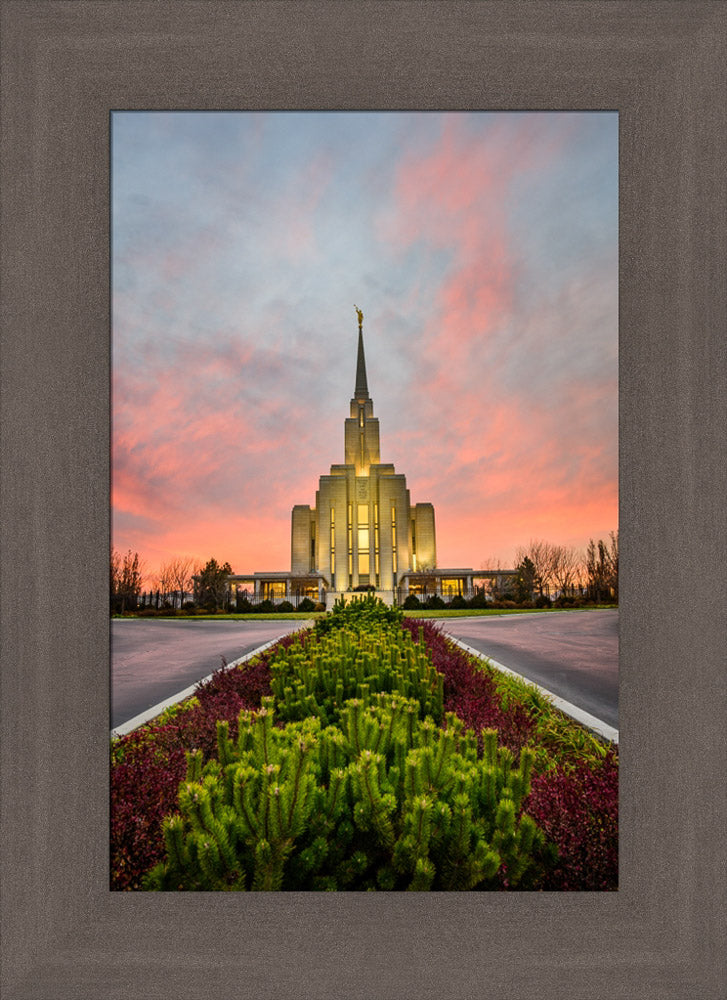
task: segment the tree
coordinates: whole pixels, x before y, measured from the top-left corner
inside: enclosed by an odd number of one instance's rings
[[[119,592],[121,573],[121,560],[120,553],[112,546],[110,549],[110,606],[112,613],[116,610],[116,604]]]
[[[204,607],[216,610],[224,604],[228,589],[228,577],[232,572],[231,565],[227,562],[220,566],[215,559],[211,558],[195,578],[195,587],[196,603]]]
[[[123,613],[129,608],[136,609],[141,592],[143,573],[143,566],[138,554],[129,549],[122,559],[119,553],[112,547],[110,555],[110,586],[111,608],[112,612]]]
[[[158,576],[157,587],[161,592],[164,603],[168,602],[174,589],[174,582],[172,578],[171,567],[171,563],[166,563],[161,566]]]
[[[553,583],[554,552],[555,548],[552,544],[542,540],[531,540],[527,548],[519,548],[516,553],[517,564],[521,564],[526,557],[533,563],[535,574],[534,585],[538,590],[540,596],[544,595]]]
[[[554,545],[552,551],[551,573],[555,588],[559,590],[563,596],[567,596],[567,591],[573,588],[578,574],[580,557],[575,548],[566,546]]]
[[[193,588],[193,562],[192,558],[177,557],[162,567],[165,581],[168,582],[168,593],[179,594],[179,608],[183,606],[185,593]]]
[[[528,556],[524,556],[516,567],[516,574],[512,583],[512,590],[514,599],[519,603],[524,603],[533,599],[537,576],[534,564]]]
[[[610,532],[610,544],[608,550],[608,584],[614,599],[618,604],[619,592],[619,538],[618,531],[614,532]]]
[[[591,539],[588,545],[586,556],[586,568],[588,595],[591,600],[599,601],[611,598],[618,602],[618,573],[619,555],[618,532],[610,532],[610,545],[599,539],[597,544]]]

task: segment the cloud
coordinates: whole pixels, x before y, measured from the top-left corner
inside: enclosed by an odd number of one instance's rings
[[[591,253],[575,267],[570,265],[542,280],[541,245],[529,242],[513,227],[511,193],[525,172],[546,178],[575,135],[571,120],[548,132],[540,119],[530,116],[498,125],[486,139],[473,140],[463,120],[451,119],[426,155],[402,160],[395,188],[397,211],[380,228],[384,237],[412,256],[426,246],[430,259],[445,261],[440,273],[428,271],[429,285],[436,289],[430,311],[413,344],[396,446],[419,498],[435,501],[443,544],[464,551],[476,539],[502,553],[506,528],[534,522],[561,535],[564,525],[582,523],[582,510],[615,527],[617,462],[616,277],[615,245],[592,238]],[[496,519],[498,531],[482,530],[483,521]],[[583,237],[571,221],[573,240]],[[460,534],[453,525],[468,525]]]
[[[113,324],[113,528],[120,545],[168,558],[181,553],[231,560],[236,569],[285,569],[289,563],[289,516],[293,503],[313,503],[318,477],[343,458],[343,422],[353,384],[355,353],[354,301],[363,305],[369,385],[381,424],[382,459],[406,474],[413,500],[436,503],[440,563],[475,565],[538,536],[554,539],[616,528],[616,252],[614,191],[598,203],[606,142],[589,116],[506,115],[372,116],[228,116],[165,121],[163,130],[150,133],[134,120],[145,141],[115,152]]]

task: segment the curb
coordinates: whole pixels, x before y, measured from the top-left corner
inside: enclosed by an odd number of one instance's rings
[[[194,694],[199,685],[211,679],[217,671],[214,671],[208,675],[187,688],[141,713],[110,731],[111,739],[126,735],[143,725],[162,713],[167,708]],[[235,668],[263,652],[291,633],[287,632],[258,647],[241,657],[227,664],[224,669]]]
[[[497,670],[514,677],[536,688],[549,699],[553,706],[579,723],[610,742],[619,745],[619,731],[587,712],[568,702],[527,678],[491,658],[449,634],[445,633],[448,639],[472,656],[484,661]]]

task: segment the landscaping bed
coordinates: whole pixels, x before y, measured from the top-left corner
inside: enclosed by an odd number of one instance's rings
[[[292,634],[241,667],[222,669],[198,687],[195,696],[133,733],[111,742],[111,888],[118,890],[160,889],[169,890],[612,890],[617,888],[618,762],[616,750],[555,710],[537,688],[492,670],[451,643],[434,623],[409,620],[372,597],[338,606],[304,633]]]

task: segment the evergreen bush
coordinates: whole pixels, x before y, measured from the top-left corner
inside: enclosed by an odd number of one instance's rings
[[[365,597],[354,597],[348,604],[343,596],[337,599],[331,611],[323,618],[317,620],[315,624],[316,634],[322,635],[334,630],[345,627],[366,628],[379,625],[400,625],[404,613],[396,607],[389,607],[380,599],[368,593]]]
[[[218,724],[218,758],[203,765],[200,751],[187,754],[187,775],[179,790],[179,812],[166,817],[163,826],[167,855],[144,879],[145,889],[234,890],[395,890],[465,890],[495,886],[499,872],[511,887],[527,885],[528,876],[539,875],[550,856],[542,833],[528,814],[517,815],[530,788],[531,755],[523,753],[517,769],[509,751],[497,745],[497,731],[484,732],[484,756],[478,758],[476,738],[451,714],[444,729],[419,716],[418,701],[381,693],[367,705],[360,699],[349,699],[342,707],[339,726],[323,726],[316,716],[276,727],[274,698],[264,699],[260,712],[240,712],[237,739],[230,739],[228,722]]]
[[[376,623],[377,638],[354,637],[357,615],[366,615],[345,605],[334,617],[340,627],[322,631],[319,650],[293,635],[239,668],[222,668],[196,690],[198,705],[167,712],[153,724],[113,742],[111,782],[111,884],[113,889],[140,889],[145,871],[156,868],[148,883],[172,888],[262,888],[350,889],[455,888],[472,887],[563,890],[616,888],[618,875],[618,757],[613,749],[602,752],[565,722],[555,723],[535,697],[526,698],[497,674],[449,642],[435,623],[404,619],[398,627],[385,617]],[[254,768],[247,786],[256,810],[271,809],[298,784],[304,813],[310,807],[303,832],[296,834],[283,809],[277,821],[268,811],[264,835],[252,843],[237,819],[233,860],[223,838],[215,847],[210,839],[209,815],[193,812],[206,795],[214,822],[231,820],[227,770],[241,764]],[[347,663],[363,667],[369,640],[409,663],[405,649],[412,647],[425,672],[433,668],[444,677],[441,715],[425,682],[407,695],[375,690],[387,663],[339,688],[335,660],[340,645],[348,641]],[[494,819],[469,785],[465,800],[454,801],[458,785],[446,785],[445,774],[481,772],[501,768],[502,789]],[[312,694],[324,715],[298,719],[287,709],[286,685],[301,700]],[[468,861],[449,865],[458,848],[451,834],[456,819],[464,842],[472,808]],[[531,793],[506,794],[505,772],[527,774]],[[168,855],[176,823],[188,858],[178,871]],[[210,777],[206,793],[181,810],[179,789],[190,783],[203,786]],[[262,703],[272,695],[270,663],[278,659],[284,698]],[[263,751],[260,739],[261,705],[270,710],[271,749]],[[490,877],[485,862],[489,850],[501,857],[498,871]],[[295,740],[312,743],[299,767]],[[526,848],[531,821],[537,824],[530,853]],[[506,801],[496,819],[502,798],[519,802],[513,815]],[[311,664],[318,655],[322,681]],[[329,657],[326,675],[321,648]],[[560,853],[553,867],[553,844]]]
[[[432,665],[431,658],[424,642],[415,643],[411,633],[393,628],[384,618],[384,624],[356,628],[342,627],[320,634],[309,632],[296,635],[286,649],[282,649],[270,660],[271,688],[278,701],[278,712],[285,721],[305,718],[308,714],[318,717],[324,725],[337,722],[342,705],[350,697],[360,698],[366,706],[378,693],[390,693],[417,700],[421,716],[430,715],[438,722],[442,720],[443,676]],[[339,616],[355,622],[359,613],[368,619],[368,611],[377,616],[379,609],[354,608],[350,605],[341,609]]]
[[[467,603],[470,608],[477,609],[485,609],[492,606],[492,602],[489,603],[485,595],[482,591],[477,591]]]

